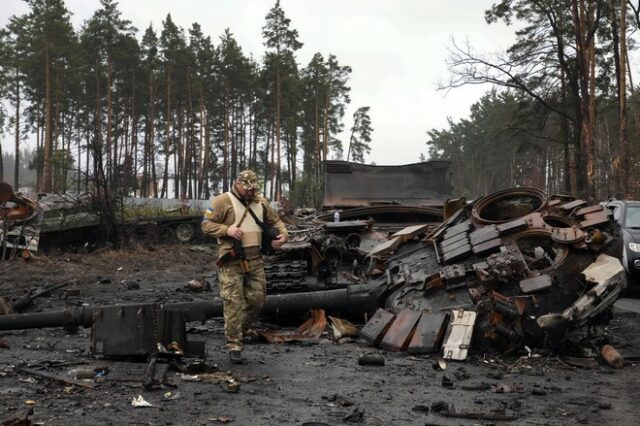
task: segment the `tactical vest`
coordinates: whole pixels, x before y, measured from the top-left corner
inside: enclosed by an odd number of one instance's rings
[[[244,214],[246,207],[232,194],[228,192],[227,195],[231,201],[234,211],[235,220],[233,224],[241,229],[243,233],[242,242],[243,247],[247,248],[252,247],[260,247],[262,240],[262,230],[248,212],[245,216]],[[254,214],[260,221],[264,221],[264,210],[262,204],[259,202],[251,202],[249,205]],[[219,252],[225,252],[231,249],[231,243],[228,238],[218,239]],[[242,219],[244,215],[244,220]],[[238,225],[242,221],[242,223]]]

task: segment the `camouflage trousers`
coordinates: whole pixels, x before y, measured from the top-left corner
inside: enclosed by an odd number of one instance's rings
[[[266,295],[266,279],[262,257],[260,256],[248,260],[249,266],[249,272],[243,272],[241,262],[237,260],[232,260],[219,268],[218,273],[220,288],[220,293],[224,306],[224,329],[226,341],[226,349],[231,350],[242,350],[243,346],[242,340],[243,335],[257,318],[264,304]]]

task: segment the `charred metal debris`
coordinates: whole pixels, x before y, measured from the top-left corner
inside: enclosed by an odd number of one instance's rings
[[[97,248],[99,244],[104,243],[107,227],[91,194],[87,193],[78,195],[52,193],[48,194],[40,194],[32,199],[14,192],[12,187],[4,182],[0,182],[0,259],[28,258],[40,250],[52,248],[73,247],[83,253],[87,253]],[[130,243],[146,241],[150,243],[163,242],[191,243],[204,239],[200,226],[202,205],[206,202],[192,201],[193,207],[185,200],[123,198],[122,207],[132,211],[130,215],[121,212],[116,215],[122,231],[121,239]]]
[[[43,212],[39,209],[36,203],[25,197],[15,194],[11,186],[5,182],[0,182],[0,260],[7,258],[13,258],[19,255],[24,257],[28,257],[31,251],[37,250],[39,240],[40,228],[43,217]]]
[[[524,348],[551,348],[559,346],[578,328],[605,320],[613,303],[626,286],[626,276],[618,257],[620,252],[618,229],[602,206],[562,196],[547,196],[543,191],[527,188],[502,190],[482,198],[460,210],[419,243],[404,244],[387,263],[385,274],[380,278],[387,287],[382,303],[387,311],[379,311],[360,332],[368,341],[385,349],[418,353],[438,352],[442,346],[445,358],[460,360],[466,358],[469,349],[507,352]]]
[[[435,220],[443,211],[430,207],[415,207],[423,223],[375,222],[374,209],[398,212],[407,206],[362,207],[340,212],[345,220],[333,222],[331,213],[292,225],[292,239],[281,253],[268,259],[267,271],[270,288],[262,315],[271,317],[302,313],[317,308],[346,317],[370,316],[359,337],[369,344],[388,350],[415,353],[442,353],[446,359],[464,360],[470,351],[498,351],[504,353],[530,348],[557,348],[581,328],[607,320],[611,306],[626,286],[626,276],[618,257],[621,252],[617,226],[603,207],[563,196],[549,196],[537,189],[517,188],[500,191],[465,205],[454,213],[447,203],[444,210],[450,217],[438,225]],[[48,327],[92,327],[91,352],[105,356],[144,355],[168,351],[187,355],[204,356],[204,344],[187,340],[186,323],[223,315],[221,299],[211,301],[165,304],[150,303],[96,307],[86,306],[55,312],[0,315],[0,330]],[[314,329],[327,321],[311,321]]]

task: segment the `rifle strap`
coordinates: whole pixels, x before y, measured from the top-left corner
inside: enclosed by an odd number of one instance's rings
[[[240,220],[237,225],[238,228],[241,227],[242,224],[247,215],[247,212],[251,210],[250,209],[249,207],[245,205],[245,210],[242,215]]]
[[[255,214],[250,208],[248,204],[244,200],[239,197],[232,191],[230,191],[231,194],[243,204],[246,208],[245,212],[243,216],[243,220],[247,212],[250,214],[256,223],[262,230],[263,232],[267,232],[267,227],[264,222],[260,221]],[[263,209],[264,211],[264,207],[263,205]]]

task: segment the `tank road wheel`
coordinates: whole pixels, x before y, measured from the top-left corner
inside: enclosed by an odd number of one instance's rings
[[[195,234],[195,230],[192,224],[187,223],[183,223],[178,225],[175,229],[175,234],[178,241],[182,243],[186,243],[190,242],[193,238]]]

